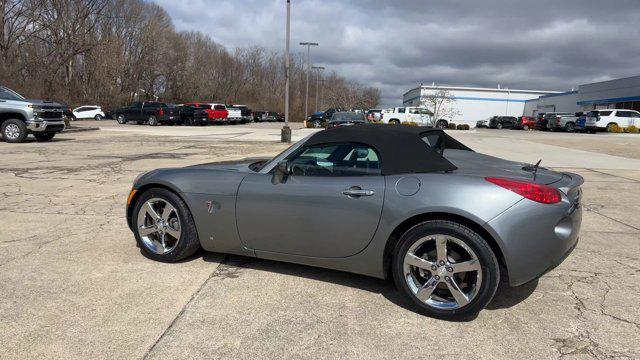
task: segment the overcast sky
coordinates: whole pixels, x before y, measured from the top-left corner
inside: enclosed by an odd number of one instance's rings
[[[501,0],[466,1],[388,0],[292,0],[291,46],[293,51],[302,52],[301,41],[317,41],[321,47],[312,48],[312,62],[361,83],[379,87],[382,92],[382,106],[401,104],[402,94],[422,82],[463,86],[502,87],[543,90],[568,90],[580,84],[640,74],[640,0],[593,1]],[[155,0],[171,14],[177,30],[198,30],[210,35],[215,41],[227,47],[259,46],[284,52],[286,0]]]

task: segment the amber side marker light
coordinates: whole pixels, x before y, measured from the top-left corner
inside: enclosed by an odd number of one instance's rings
[[[127,206],[129,206],[133,198],[137,191],[137,189],[131,189],[130,193],[127,200]]]
[[[486,177],[485,180],[516,193],[530,200],[545,204],[551,204],[561,202],[561,197],[560,192],[555,188],[545,185],[510,179],[493,177]]]

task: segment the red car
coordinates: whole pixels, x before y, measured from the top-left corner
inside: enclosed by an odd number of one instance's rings
[[[521,129],[526,130],[533,129],[535,128],[537,119],[533,117],[521,116],[522,117],[518,117],[513,127],[515,129]]]
[[[189,103],[185,103],[184,105],[189,106],[205,111],[208,117],[208,123],[212,124],[217,123],[223,123],[227,122],[228,115],[228,111],[225,105],[219,104],[204,103],[194,102]]]

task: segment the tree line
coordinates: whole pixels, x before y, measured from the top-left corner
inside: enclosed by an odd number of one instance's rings
[[[161,6],[141,0],[0,0],[1,19],[0,34],[0,83],[29,97],[49,99],[73,105],[96,104],[108,109],[123,105],[135,100],[156,100],[175,103],[194,101],[210,101],[245,104],[257,110],[284,111],[284,53],[271,51],[257,46],[250,46],[229,50],[201,32],[177,32],[170,17]],[[379,89],[349,81],[334,72],[324,76],[320,93],[323,107],[364,108],[375,107],[380,98]],[[293,54],[290,68],[291,104],[292,120],[300,120],[304,111],[306,72],[306,65],[302,56]],[[315,109],[316,72],[310,76],[309,112]]]

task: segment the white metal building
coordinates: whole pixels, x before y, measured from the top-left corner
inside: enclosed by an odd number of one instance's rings
[[[435,85],[422,85],[406,92],[403,96],[403,106],[414,106],[425,105],[424,101],[426,97],[441,90],[447,91],[455,101],[454,105],[456,114],[452,119],[445,119],[456,124],[468,124],[475,127],[476,121],[486,119],[496,115],[519,116],[523,114],[525,103],[528,100],[537,98],[543,95],[558,93],[553,91],[522,90],[503,88],[488,88],[466,87],[443,86]]]
[[[640,111],[640,76],[624,78],[580,85],[577,90],[556,94],[539,96],[539,98],[526,101],[524,109],[523,115],[528,116],[534,116],[540,113],[553,112],[585,112],[590,110],[611,108],[626,109],[630,109]]]

